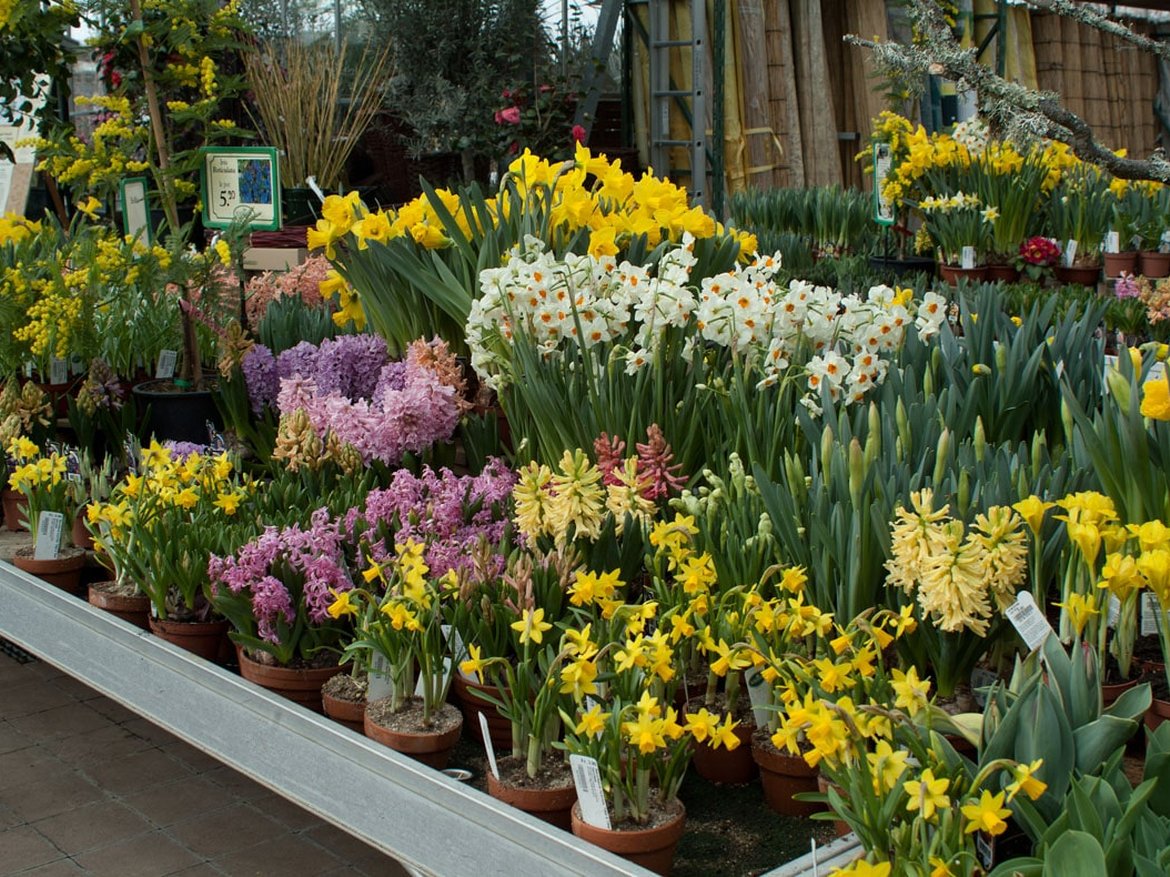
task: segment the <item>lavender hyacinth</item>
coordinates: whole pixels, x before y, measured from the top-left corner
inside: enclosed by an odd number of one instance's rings
[[[337,393],[353,400],[373,397],[382,370],[389,360],[386,342],[378,335],[346,335],[333,340],[324,340],[318,351],[314,374],[319,389],[323,394]]]
[[[241,366],[252,409],[257,416],[261,415],[266,407],[270,407],[275,404],[280,382],[277,367],[277,361],[270,349],[260,344],[255,344],[244,357]]]

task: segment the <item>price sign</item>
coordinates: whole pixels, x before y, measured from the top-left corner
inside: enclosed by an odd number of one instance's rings
[[[64,516],[58,512],[42,512],[39,517],[35,540],[34,555],[34,560],[54,560],[59,556],[61,536],[63,528]]]
[[[585,756],[574,754],[570,756],[570,764],[578,797],[582,819],[589,824],[606,829],[612,828],[607,806],[605,800],[598,763],[595,759]]]
[[[204,226],[211,228],[227,228],[237,222],[245,222],[250,229],[265,230],[278,230],[281,226],[279,164],[276,150],[269,147],[236,147],[232,148],[205,148],[201,150],[202,161],[201,176]]]
[[[1161,613],[1161,608],[1155,594],[1151,592],[1144,592],[1141,596],[1141,612],[1140,635],[1145,636],[1158,635],[1158,618]]]
[[[1023,640],[1030,651],[1036,650],[1053,630],[1035,602],[1031,593],[1027,591],[1021,591],[1017,596],[1016,600],[1006,611],[1007,616]]]
[[[368,677],[367,702],[372,702],[389,696],[392,692],[392,685],[389,676],[389,664],[383,656],[374,654],[372,658],[372,666]]]
[[[50,361],[50,384],[55,385],[64,384],[68,383],[69,377],[69,369],[67,360],[61,358],[53,357]]]

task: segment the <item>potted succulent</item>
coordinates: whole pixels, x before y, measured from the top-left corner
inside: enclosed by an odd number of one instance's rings
[[[339,522],[331,518],[327,508],[320,508],[312,513],[308,527],[295,524],[282,528],[270,526],[229,556],[212,556],[208,562],[211,605],[235,629],[228,635],[236,645],[242,674],[245,678],[318,712],[322,711],[321,686],[337,672],[341,643],[348,635],[348,624],[328,612],[337,597],[352,588]]]

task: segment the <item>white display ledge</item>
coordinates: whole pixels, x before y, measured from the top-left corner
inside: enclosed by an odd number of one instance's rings
[[[648,871],[619,858],[273,694],[217,666],[196,657],[0,561],[0,636],[10,641],[247,776],[416,871],[448,877],[499,875],[651,875]],[[842,864],[857,856],[856,840],[844,840],[810,854],[769,873],[771,877],[825,874],[827,866]]]

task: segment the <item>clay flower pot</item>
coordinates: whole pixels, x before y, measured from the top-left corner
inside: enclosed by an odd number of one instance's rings
[[[938,269],[941,280],[949,285],[956,286],[961,279],[973,283],[983,282],[988,278],[988,270],[986,266],[980,266],[973,268],[966,269],[956,266],[939,263]]]
[[[752,754],[751,741],[755,728],[751,722],[742,722],[733,730],[741,744],[733,750],[729,750],[722,746],[714,749],[706,743],[695,742],[691,765],[698,775],[713,783],[736,785],[745,784],[755,779],[760,773]]]
[[[579,804],[573,804],[571,816],[572,834],[659,874],[666,875],[670,873],[677,845],[683,834],[686,812],[682,803],[676,801],[677,813],[666,823],[652,828],[621,830],[606,829],[586,823],[581,817]]]
[[[16,567],[75,596],[81,596],[86,592],[81,583],[81,577],[86,558],[84,550],[73,547],[62,549],[58,558],[50,560],[38,560],[34,558],[34,547],[27,547],[17,550],[12,561]]]
[[[524,766],[523,760],[509,756],[500,760],[501,778],[497,778],[488,770],[487,783],[488,791],[491,796],[511,806],[529,813],[549,823],[565,830],[571,830],[571,811],[577,800],[576,789],[570,773],[566,777],[567,785],[544,788],[525,788],[508,782],[507,763],[517,763],[522,771]]]
[[[241,675],[247,680],[318,713],[323,711],[321,689],[325,682],[337,673],[339,668],[336,664],[329,666],[295,668],[265,663],[252,659],[242,647],[236,645]]]
[[[1139,274],[1149,278],[1161,278],[1170,275],[1170,253],[1164,253],[1153,251],[1140,251],[1139,256]]]
[[[1158,699],[1154,699],[1146,713],[1144,719],[1147,728],[1152,731],[1157,729],[1162,723],[1170,719],[1170,701]]]
[[[759,768],[766,802],[770,808],[779,813],[792,816],[807,816],[825,809],[823,803],[795,800],[792,796],[801,793],[818,791],[817,770],[808,766],[804,759],[779,750],[762,734],[757,734],[752,741],[752,755]]]
[[[197,656],[214,663],[219,659],[223,642],[230,625],[226,620],[203,622],[186,622],[166,620],[150,617],[149,628],[152,634]]]
[[[1020,272],[1014,265],[1003,263],[994,263],[986,266],[987,274],[987,280],[991,282],[995,282],[1016,283],[1020,278]]]
[[[447,766],[451,753],[459,739],[463,723],[463,717],[455,707],[449,704],[443,704],[435,715],[434,721],[437,726],[446,730],[431,731],[421,730],[399,730],[381,725],[372,715],[381,700],[368,704],[364,717],[364,729],[366,736],[416,760],[440,770]]]
[[[323,687],[321,692],[324,714],[360,734],[364,734],[364,719],[366,708],[366,702],[364,698],[357,700],[349,699],[336,696],[329,691],[327,687]]]
[[[10,531],[16,532],[23,531],[27,529],[23,522],[23,518],[27,507],[27,500],[20,492],[4,486],[0,493],[0,501],[3,507],[5,527]]]
[[[115,586],[115,582],[108,581],[90,584],[88,588],[88,603],[118,617],[144,630],[149,630],[150,598],[140,593],[125,595],[112,590]]]
[[[73,521],[71,531],[71,538],[74,545],[86,551],[92,551],[94,547],[92,536],[85,524],[87,515],[87,511],[88,505],[84,505],[78,512]]]
[[[486,717],[492,744],[497,752],[512,751],[512,732],[510,720],[500,714],[498,707],[476,696],[475,691],[483,691],[493,695],[498,695],[498,687],[482,684],[464,677],[457,672],[453,677],[450,689],[451,697],[463,716],[464,725],[470,729],[474,738],[482,743],[482,733],[478,716],[481,711]]]
[[[1134,274],[1137,266],[1137,251],[1109,253],[1103,254],[1103,263],[1104,273],[1107,278],[1117,278],[1123,273]]]
[[[1087,286],[1096,286],[1100,273],[1100,266],[1058,266],[1055,270],[1055,277],[1063,284],[1073,284]]]

